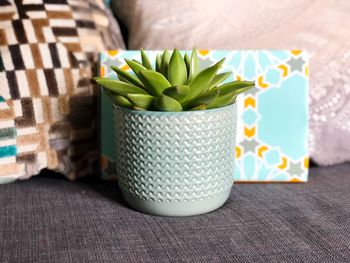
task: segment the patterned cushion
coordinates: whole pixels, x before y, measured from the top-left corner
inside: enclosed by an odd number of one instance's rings
[[[2,0],[0,4],[0,149],[0,183],[34,175],[45,167],[66,174],[70,180],[87,174],[96,169],[98,160],[96,133],[97,120],[96,88],[90,79],[97,67],[97,52],[109,48],[124,48],[118,25],[111,17],[102,0],[52,0],[6,1]]]

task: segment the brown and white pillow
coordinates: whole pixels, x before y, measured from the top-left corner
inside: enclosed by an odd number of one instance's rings
[[[97,149],[97,88],[90,80],[97,68],[98,51],[124,47],[118,24],[113,19],[101,0],[72,0],[52,1],[48,0],[14,1],[0,1],[0,151],[0,183],[12,181],[18,178],[26,178],[39,173],[41,169],[48,168],[64,174],[72,180],[96,170],[99,156]]]

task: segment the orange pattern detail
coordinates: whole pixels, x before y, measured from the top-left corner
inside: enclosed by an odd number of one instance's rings
[[[268,150],[268,147],[266,146],[262,146],[258,148],[258,156],[261,158],[263,158],[263,153]]]
[[[309,167],[309,159],[307,156],[304,160],[304,166],[307,170]]]
[[[282,76],[285,77],[288,75],[288,70],[287,66],[282,64],[283,65],[279,65],[278,68],[282,70]]]
[[[282,157],[282,162],[278,167],[278,168],[283,169],[287,168],[287,158],[286,157]]]
[[[245,99],[244,103],[244,107],[246,108],[250,106],[254,108],[256,108],[256,102],[254,98],[253,97],[249,97]]]
[[[104,77],[105,75],[105,70],[104,66],[101,66],[100,69],[100,77]]]
[[[126,71],[131,69],[128,64],[125,64],[122,68],[121,66],[121,70],[122,70]]]
[[[283,65],[279,65],[278,67],[281,71],[282,69],[282,77],[287,77],[288,73],[288,69],[287,66],[282,64]]]
[[[238,146],[237,145],[235,150],[236,152],[236,159],[237,159],[241,156],[241,152],[242,152],[240,147]]]
[[[109,50],[108,53],[109,55],[114,57],[115,56],[119,53],[119,50]]]
[[[198,52],[202,55],[204,56],[208,54],[209,54],[209,50],[199,50]]]
[[[254,136],[256,131],[255,127],[250,128],[246,127],[244,127],[244,134],[249,138],[253,137]]]
[[[303,51],[299,50],[291,50],[291,53],[296,56],[298,55]]]
[[[267,88],[269,85],[267,83],[263,82],[263,76],[259,76],[258,79],[258,85],[262,88]]]
[[[289,182],[295,183],[304,182],[302,181],[298,178],[294,177],[290,179]]]

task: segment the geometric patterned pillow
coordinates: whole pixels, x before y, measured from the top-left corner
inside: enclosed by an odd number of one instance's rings
[[[19,178],[27,178],[38,173],[45,167],[62,173],[71,179],[86,175],[96,170],[99,156],[97,142],[97,88],[90,80],[97,68],[97,56],[99,51],[124,47],[118,25],[104,5],[102,0],[68,0],[52,1],[48,0],[16,1],[2,1],[0,3],[0,167],[0,183],[9,182]]]

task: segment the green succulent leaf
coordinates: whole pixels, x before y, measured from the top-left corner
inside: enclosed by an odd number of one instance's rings
[[[120,106],[127,108],[131,108],[132,106],[132,105],[124,96],[116,95],[114,98],[115,103]]]
[[[167,77],[169,61],[170,61],[170,54],[169,50],[165,49],[162,55],[161,63],[161,67],[160,71],[163,75],[163,76]]]
[[[161,62],[162,58],[160,54],[157,54],[156,59],[156,71],[161,73]]]
[[[133,106],[128,99],[123,96],[117,95],[110,95],[112,96],[111,98],[113,102],[119,106],[126,108],[132,108]]]
[[[230,94],[221,95],[216,98],[213,102],[208,105],[207,106],[208,109],[218,108],[221,107],[234,103],[236,99],[237,95],[238,94],[232,93],[228,93]]]
[[[122,79],[123,79],[130,83],[135,85],[136,86],[143,88],[143,85],[141,81],[137,78],[128,72],[126,71],[124,71],[119,68],[115,66],[111,66],[111,69],[117,73],[119,79],[123,81]]]
[[[168,88],[163,91],[163,95],[164,94],[173,98],[180,102],[182,101],[182,99],[186,97],[189,92],[189,87],[185,85],[180,85],[182,86],[173,86]]]
[[[180,53],[180,52],[176,49],[175,48],[171,56],[168,67],[168,79],[171,84],[175,86],[176,85],[182,85],[186,83],[187,81],[187,71],[185,62]]]
[[[145,109],[149,109],[152,108],[153,105],[155,100],[155,97],[150,95],[144,94],[128,94],[126,97],[134,106]]]
[[[222,73],[215,75],[213,79],[210,84],[208,89],[214,88],[215,87],[228,78],[233,73],[229,72],[225,72],[223,73]]]
[[[207,105],[205,104],[201,104],[199,105],[198,105],[188,110],[190,110],[190,111],[205,110],[207,109]]]
[[[189,81],[190,81],[197,75],[199,71],[199,67],[198,58],[197,50],[195,47],[192,51],[190,59],[190,68]]]
[[[245,87],[244,87],[236,89],[234,93],[238,95],[245,92],[246,91],[250,90],[251,89],[256,87],[254,86],[247,86]]]
[[[146,109],[140,107],[134,106],[132,108],[133,110],[146,111]]]
[[[150,61],[145,52],[142,48],[141,51],[141,57],[143,66],[148,69],[152,70],[152,66]]]
[[[202,93],[207,90],[210,84],[218,70],[221,66],[224,61],[224,59],[223,59],[218,62],[212,66],[202,71],[195,76],[192,80],[189,85],[190,91],[187,97],[186,96],[186,101],[194,99],[196,97]]]
[[[118,105],[124,107],[128,108],[132,106],[132,104],[123,96],[118,95],[105,88],[102,87],[103,90],[107,95],[112,102],[113,103]]]
[[[121,75],[117,74],[119,80],[126,83],[130,83],[131,84],[128,80],[122,77]]]
[[[124,96],[130,93],[148,94],[145,90],[141,88],[128,83],[127,83],[117,80],[106,78],[97,77],[93,79],[100,85],[114,93]]]
[[[113,103],[122,107],[138,110],[178,111],[187,110],[203,110],[221,107],[234,103],[238,95],[254,87],[256,83],[249,81],[234,81],[227,83],[221,84],[230,77],[231,72],[217,73],[225,60],[223,59],[207,68],[199,72],[198,51],[194,48],[191,53],[186,53],[183,57],[177,49],[172,52],[166,49],[162,53],[157,54],[154,67],[145,51],[141,49],[141,62],[133,59],[124,59],[135,74],[117,67],[111,65],[111,69],[118,75],[119,80],[98,77],[93,79],[102,87]]]
[[[139,61],[135,59],[132,59],[132,61],[144,67],[142,63]]]
[[[189,55],[186,53],[184,56],[184,60],[186,65],[187,75],[187,81],[188,83],[191,79],[190,80],[191,74],[190,76],[191,72],[191,68],[190,64],[191,64]]]
[[[134,72],[138,78],[139,76],[139,72],[142,70],[147,70],[147,68],[146,68],[141,64],[139,62],[135,62],[135,61],[129,59],[125,59],[125,61]]]
[[[165,89],[171,86],[171,85],[167,79],[161,74],[155,71],[145,69],[147,70],[141,70],[139,73],[139,77],[142,82],[144,85],[146,90],[152,95],[156,96],[160,96]]]
[[[245,91],[254,87],[255,85],[255,83],[254,82],[246,81],[234,81],[232,82],[226,83],[222,85],[217,87],[221,92],[222,95],[228,94],[234,92],[237,94]]]
[[[187,108],[186,109],[195,107],[196,105],[200,105],[202,104],[207,105],[211,103],[219,96],[220,92],[219,90],[210,90],[198,96],[191,100],[184,103],[182,104],[183,108]]]
[[[154,106],[155,104],[156,109],[160,110],[161,111],[173,111],[175,112],[182,111],[182,107],[180,103],[176,100],[173,98],[163,94],[156,99]]]

